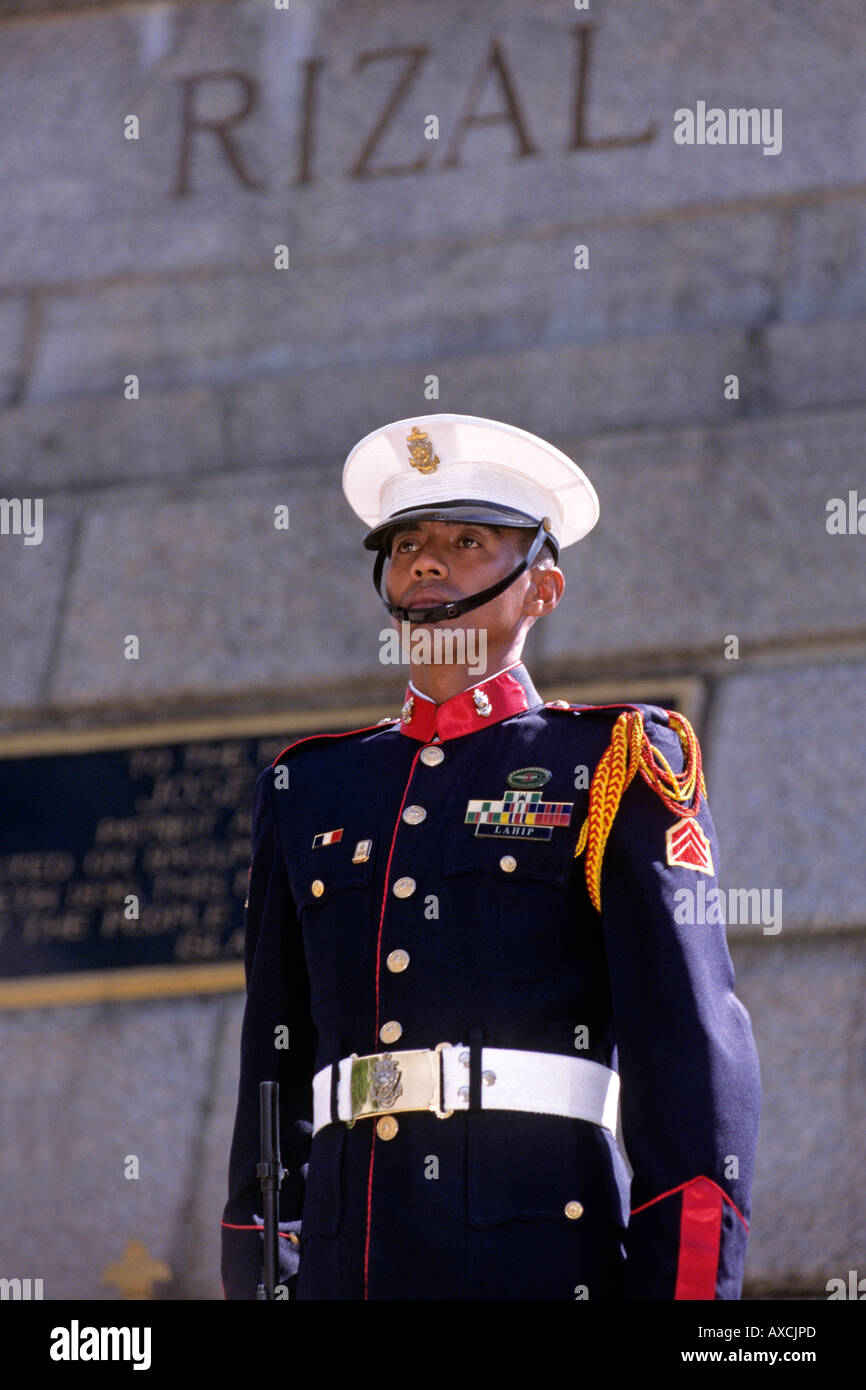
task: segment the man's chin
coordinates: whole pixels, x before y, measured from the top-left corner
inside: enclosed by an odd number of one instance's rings
[[[423,618],[404,620],[411,630],[426,628],[431,629],[445,627],[453,629],[465,626],[460,617],[431,621]],[[400,620],[392,618],[392,625],[397,632],[401,631],[402,624]]]
[[[408,621],[411,627],[450,625],[461,623],[462,615],[458,615],[452,618],[441,618],[437,620],[431,621],[422,615],[426,612],[431,612],[440,607],[446,602],[458,602],[455,600],[441,600],[436,603],[431,602],[418,605],[411,605],[407,610],[421,614],[419,618],[401,620],[392,615],[391,620],[392,624],[396,630],[400,630],[402,621]]]

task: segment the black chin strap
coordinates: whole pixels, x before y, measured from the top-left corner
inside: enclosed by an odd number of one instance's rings
[[[376,558],[373,575],[374,586],[385,607],[395,619],[417,623],[430,623],[459,616],[481,606],[499,595],[530,566],[546,541],[554,542],[542,520],[539,524],[530,547],[524,559],[503,579],[476,594],[463,599],[430,608],[403,608],[390,603],[382,593],[380,586],[386,555],[384,548],[380,549]]]

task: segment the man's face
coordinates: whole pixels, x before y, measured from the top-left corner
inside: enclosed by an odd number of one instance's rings
[[[523,528],[497,528],[479,523],[419,521],[394,532],[391,541],[391,558],[386,580],[386,592],[390,602],[405,608],[424,608],[467,597],[490,586],[506,576],[524,557],[532,532]],[[528,618],[548,609],[540,607],[550,587],[557,591],[556,582],[549,580],[553,570],[531,569],[521,575],[497,597],[461,616],[442,622],[457,627],[486,628],[489,644],[512,638]]]

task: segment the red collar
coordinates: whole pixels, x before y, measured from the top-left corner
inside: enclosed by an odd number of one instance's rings
[[[522,663],[517,664],[439,704],[416,695],[407,684],[399,727],[403,734],[425,743],[432,741],[434,734],[445,740],[473,733],[516,714],[541,706],[543,702]]]

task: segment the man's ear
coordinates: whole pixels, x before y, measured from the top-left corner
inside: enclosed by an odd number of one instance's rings
[[[532,567],[530,571],[532,582],[527,593],[528,611],[536,618],[551,612],[556,608],[562,597],[565,586],[565,578],[563,573],[556,565],[543,568]]]

